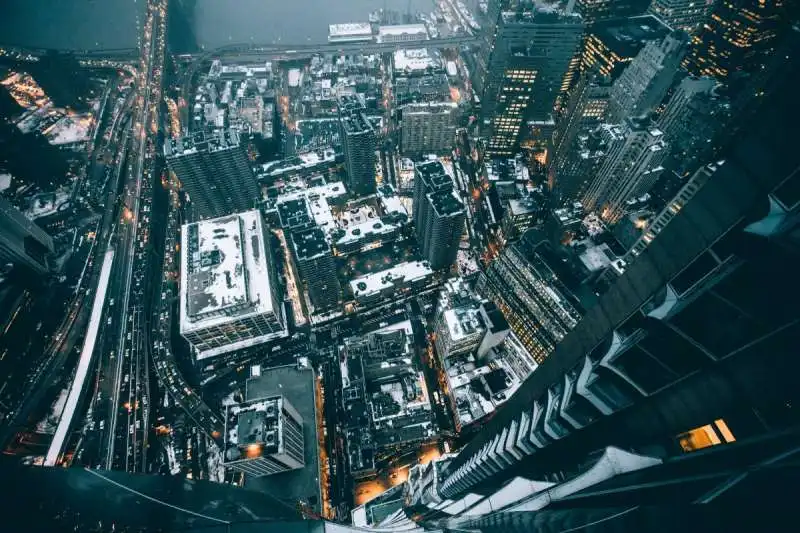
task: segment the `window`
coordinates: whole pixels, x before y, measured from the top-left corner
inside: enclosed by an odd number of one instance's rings
[[[650,394],[675,381],[680,377],[649,354],[640,348],[634,345],[611,361],[610,365],[644,392]]]
[[[702,426],[689,431],[678,436],[678,441],[683,451],[690,452],[721,444],[733,442],[736,440],[733,434],[723,419],[717,419],[713,423]]]
[[[685,293],[713,271],[719,265],[716,259],[709,251],[704,252],[694,260],[682,271],[672,279],[671,284],[680,296]]]

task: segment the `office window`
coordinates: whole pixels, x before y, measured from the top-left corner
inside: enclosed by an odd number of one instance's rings
[[[678,443],[685,452],[690,452],[721,444],[733,442],[736,440],[729,427],[723,419],[717,419],[712,423],[693,429],[678,436]]]

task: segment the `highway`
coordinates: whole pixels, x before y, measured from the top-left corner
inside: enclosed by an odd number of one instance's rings
[[[150,295],[153,267],[151,244],[151,214],[154,185],[158,182],[156,150],[166,31],[166,0],[149,0],[143,31],[141,57],[134,98],[132,132],[128,152],[121,221],[116,242],[117,259],[109,290],[110,300],[104,319],[107,327],[104,334],[98,392],[94,402],[101,412],[97,419],[102,423],[100,465],[106,468],[137,472],[147,472],[147,444],[149,432],[150,371],[149,367]]]

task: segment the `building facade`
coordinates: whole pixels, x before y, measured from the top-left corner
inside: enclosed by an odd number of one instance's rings
[[[406,105],[402,110],[401,139],[401,149],[403,153],[409,155],[434,154],[445,153],[452,149],[455,142],[455,133],[458,122],[458,105],[453,101],[410,104]]]
[[[582,202],[587,211],[598,211],[604,220],[613,223],[623,215],[626,201],[646,194],[664,170],[661,164],[666,156],[667,146],[662,132],[647,119],[637,119],[629,118],[623,125],[602,125],[601,134],[607,145],[604,161],[583,196]]]
[[[549,266],[545,253],[550,248],[546,242],[529,242],[525,238],[507,247],[490,265],[478,284],[478,291],[495,303],[522,344],[538,363],[543,361],[571,329],[577,324],[581,314],[575,299]]]
[[[456,257],[460,240],[463,234],[466,215],[463,204],[454,191],[453,181],[439,161],[430,161],[416,165],[412,207],[417,239],[422,256],[430,263],[430,267],[435,270],[446,268],[452,265]]]
[[[284,396],[275,396],[247,401],[226,406],[226,423],[224,441],[223,466],[257,477],[275,474],[305,467],[304,448],[303,419]]]
[[[648,7],[649,0],[575,0],[575,11],[581,15],[589,26],[606,20],[623,18],[643,14]]]
[[[687,70],[692,74],[698,76],[710,76],[721,80],[740,72],[753,74],[759,70],[773,50],[780,33],[788,23],[783,0],[725,0],[719,1],[699,33],[693,37],[691,49],[684,63]]]
[[[375,173],[377,138],[373,126],[365,114],[363,105],[357,97],[353,96],[339,98],[338,107],[340,130],[340,139],[342,144],[347,174],[347,185],[351,192],[358,195],[372,194],[375,190]]]
[[[688,38],[684,32],[673,32],[662,40],[647,43],[613,84],[610,90],[608,109],[606,115],[608,121],[616,123],[621,122],[628,117],[638,117],[648,113],[661,103],[670,87],[680,67],[681,62],[688,48]]]
[[[683,31],[690,35],[696,34],[702,27],[714,7],[716,0],[706,0],[701,2],[697,2],[690,0],[653,0],[648,10],[651,13],[657,16],[673,29]]]
[[[168,167],[176,176],[191,202],[194,218],[199,219],[215,218],[252,209],[260,198],[258,185],[243,145],[238,133],[232,130],[224,130],[209,134],[199,132],[175,141],[166,142],[164,148]]]
[[[29,270],[38,274],[44,274],[50,270],[49,257],[54,251],[53,239],[42,229],[4,198],[0,195],[0,261],[4,264],[9,263]]]
[[[490,42],[485,42],[480,52],[477,90],[482,90],[482,123],[489,139],[487,152],[498,155],[509,155],[517,151],[520,135],[528,121],[545,122],[552,119],[557,98],[567,89],[563,85],[569,67],[580,45],[583,29],[581,18],[549,6],[529,4],[514,11],[499,12],[496,32]]]
[[[330,244],[326,240],[324,232],[317,226],[306,228],[291,232],[291,242],[298,268],[307,288],[310,301],[316,310],[323,310],[335,308],[341,303],[341,286],[337,274],[336,266]]]

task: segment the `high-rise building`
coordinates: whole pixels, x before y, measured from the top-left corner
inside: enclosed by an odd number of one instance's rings
[[[673,32],[660,41],[652,41],[646,44],[611,87],[607,115],[609,122],[622,122],[625,118],[645,115],[661,103],[673,82],[688,47],[688,39],[684,32]]]
[[[376,187],[375,174],[377,139],[373,126],[365,114],[364,106],[357,96],[344,96],[339,99],[338,107],[340,130],[340,139],[342,144],[347,174],[346,184],[351,192],[357,195],[364,195],[373,193]]]
[[[324,233],[317,225],[309,228],[298,230],[291,233],[291,242],[298,268],[308,290],[308,294],[312,304],[316,310],[323,310],[335,307],[341,302],[341,288],[330,244],[326,239]]]
[[[587,29],[585,43],[581,55],[581,71],[586,72],[596,71],[599,75],[609,77],[612,82],[620,76],[627,65],[631,62],[647,43],[654,41],[661,41],[670,33],[671,29],[653,15],[641,15],[626,18],[610,20],[598,23]]]
[[[436,102],[409,104],[402,108],[401,137],[401,151],[407,155],[417,155],[435,153],[445,153],[452,149],[455,142],[455,132],[458,122],[458,106],[455,102],[450,101],[446,102]]]
[[[551,186],[557,204],[563,205],[571,204],[581,199],[603,163],[608,147],[609,137],[606,126],[602,125],[593,130],[583,131],[578,134],[572,142],[554,162],[551,168]]]
[[[304,450],[303,419],[283,395],[263,398],[250,400],[226,406],[226,423],[224,439],[223,465],[255,477],[280,473],[305,467]]]
[[[171,140],[165,143],[164,150],[168,166],[180,182],[183,190],[187,193],[193,207],[194,219],[204,219],[220,217],[252,209],[260,198],[259,187],[238,133],[232,129],[210,133],[198,132],[177,140]]]
[[[49,257],[54,251],[53,239],[41,228],[0,195],[0,261],[4,264],[8,263],[28,269],[40,275],[50,270]]]
[[[705,0],[701,1],[685,0],[653,0],[648,10],[651,13],[657,16],[675,30],[681,30],[691,35],[697,33],[702,27],[708,17],[717,0]]]
[[[626,17],[641,15],[648,8],[649,0],[574,0],[575,11],[581,15],[589,27],[599,22]]]
[[[464,232],[466,216],[464,204],[453,190],[428,193],[425,200],[428,205],[427,216],[424,220],[421,232],[422,237],[420,248],[423,255],[429,262],[432,269],[436,270],[450,267],[455,261],[462,236]]]
[[[539,3],[526,3],[512,10],[499,13],[496,31],[479,52],[480,56],[477,90],[481,91],[482,121],[489,138],[487,152],[499,155],[509,155],[517,150],[520,135],[528,120],[545,123],[551,121],[556,100],[562,93],[564,78],[580,44],[583,30],[583,25],[580,17],[566,12],[554,5]]]
[[[699,76],[710,76],[719,79],[728,78],[739,72],[753,74],[759,70],[773,50],[782,27],[789,22],[783,18],[784,4],[783,0],[721,0],[716,6],[700,31],[692,40],[691,50],[685,59],[685,66],[691,74]]]
[[[428,260],[432,269],[436,270],[449,267],[454,262],[463,231],[466,215],[463,204],[453,189],[453,181],[439,161],[430,161],[418,164],[415,168],[414,194],[412,207],[417,239],[422,256]]]
[[[578,135],[586,135],[597,127],[605,115],[608,103],[610,84],[607,77],[601,77],[592,72],[583,75],[573,90],[565,111],[554,133],[549,154],[549,186],[551,190],[559,190],[561,179],[559,175],[568,164],[567,158],[573,155]]]
[[[579,303],[568,288],[560,280],[551,267],[554,257],[548,243],[537,238],[538,232],[531,230],[519,241],[508,246],[490,265],[479,281],[478,290],[497,305],[520,341],[537,362],[543,361],[563,338],[577,323],[581,315]]]
[[[717,83],[713,78],[704,77],[698,78],[690,76],[681,81],[668,101],[657,123],[670,146],[670,156],[669,163],[665,165],[673,172],[682,177],[694,172],[703,162],[713,160],[720,149],[719,133],[729,127],[733,119],[728,99],[716,91]]]
[[[181,236],[180,333],[193,346],[198,361],[247,348],[287,335],[285,316],[278,277],[275,269],[270,237],[260,211],[254,210],[225,217],[183,225]]]
[[[604,220],[614,222],[622,216],[627,201],[647,193],[664,169],[661,165],[666,154],[667,146],[662,132],[652,124],[648,118],[629,118],[623,125],[602,125],[600,132],[607,145],[605,160],[582,198],[582,202],[587,211],[598,211]]]
[[[744,457],[788,437],[796,446],[798,420],[793,407],[799,399],[794,377],[800,365],[796,357],[796,340],[800,332],[800,309],[790,303],[800,289],[800,281],[794,274],[797,259],[799,158],[791,132],[798,119],[793,76],[785,92],[771,95],[770,107],[725,152],[726,160],[632,263],[499,412],[463,450],[439,467],[434,485],[412,494],[426,512],[446,500],[454,505],[469,497],[470,516],[483,515],[483,526],[503,520],[492,511],[499,507],[519,521],[519,511],[531,511],[542,520],[548,509],[562,514],[570,493],[634,470],[640,488],[646,478],[648,489],[666,489],[666,473],[699,472],[689,465],[732,454],[739,459],[716,464],[742,464]],[[730,493],[745,476],[724,474],[706,488],[694,487],[707,505]],[[601,500],[610,488],[625,486],[623,478],[597,486],[591,492]],[[613,489],[615,501],[632,502]],[[766,453],[777,461],[783,451]],[[679,484],[681,493],[694,485]],[[593,508],[600,500],[591,498]]]

